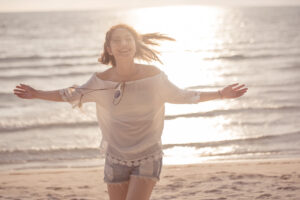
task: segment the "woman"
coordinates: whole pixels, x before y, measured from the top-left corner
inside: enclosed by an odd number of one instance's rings
[[[136,58],[146,61],[160,61],[156,52],[147,46],[152,45],[158,45],[157,40],[175,40],[171,38],[157,33],[140,35],[132,28],[122,23],[113,27],[107,32],[104,47],[104,51],[99,59],[101,63],[113,66],[102,73],[94,73],[87,82],[79,87],[75,86],[55,91],[45,91],[37,90],[27,85],[21,84],[15,88],[14,92],[18,97],[26,99],[40,99],[61,102],[65,101],[69,102],[74,106],[80,106],[85,102],[96,102],[97,116],[102,135],[101,148],[106,155],[104,173],[104,180],[107,184],[110,200],[148,200],[154,187],[160,176],[163,156],[161,138],[164,122],[164,106],[165,102],[178,104],[187,103],[195,103],[218,99],[236,98],[242,96],[247,90],[243,85],[233,84],[215,92],[205,92],[191,91],[180,89],[170,82],[164,72],[153,66],[134,63]]]

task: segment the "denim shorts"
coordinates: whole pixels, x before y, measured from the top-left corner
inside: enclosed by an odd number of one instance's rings
[[[158,181],[160,180],[160,176],[162,165],[162,157],[157,160],[150,160],[138,166],[130,166],[119,164],[113,163],[106,158],[105,160],[104,173],[104,182],[107,183],[119,183],[129,181],[131,175],[132,176],[137,176],[142,177],[149,178],[153,180]]]

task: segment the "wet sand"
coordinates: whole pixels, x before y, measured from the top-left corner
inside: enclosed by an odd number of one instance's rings
[[[263,199],[300,200],[300,159],[298,160],[277,160],[255,161],[245,161],[203,164],[163,166],[161,175],[161,179],[154,188],[151,198],[153,200],[161,200],[170,199],[181,200],[185,199],[192,200],[205,200],[246,199],[244,200]],[[8,171],[4,171],[0,172],[0,199],[6,200],[10,199],[31,200],[45,199],[96,200],[109,200],[106,185],[103,181],[103,167],[95,168],[55,169],[47,169]]]

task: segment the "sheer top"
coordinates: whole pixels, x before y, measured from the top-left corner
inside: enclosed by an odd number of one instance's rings
[[[102,133],[101,150],[106,154],[107,158],[114,162],[130,166],[142,163],[149,159],[157,159],[163,157],[161,138],[164,126],[165,104],[166,102],[175,104],[198,103],[200,98],[200,91],[194,91],[181,89],[169,81],[167,75],[161,70],[159,74],[139,80],[129,81],[124,83],[124,88],[121,92],[119,104],[113,103],[116,91],[115,87],[120,83],[101,79],[94,73],[86,83],[80,86],[75,86],[59,90],[60,95],[62,96],[63,100],[68,102],[75,107],[81,103],[90,102],[95,102],[97,114],[98,123]]]

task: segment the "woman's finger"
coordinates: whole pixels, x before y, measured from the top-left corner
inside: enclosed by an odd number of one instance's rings
[[[24,93],[25,91],[24,90],[14,89],[14,92],[20,93]]]
[[[241,88],[245,86],[244,84],[235,88],[232,89],[235,90],[235,91],[240,89]]]
[[[232,87],[238,85],[240,83],[237,83],[229,85],[229,87]]]
[[[16,88],[24,89],[24,87],[22,86],[18,86],[20,85],[16,86]]]
[[[24,84],[20,84],[23,88],[27,89],[31,87],[29,86]]]
[[[240,92],[245,92],[249,89],[248,88],[244,88],[239,91]]]

